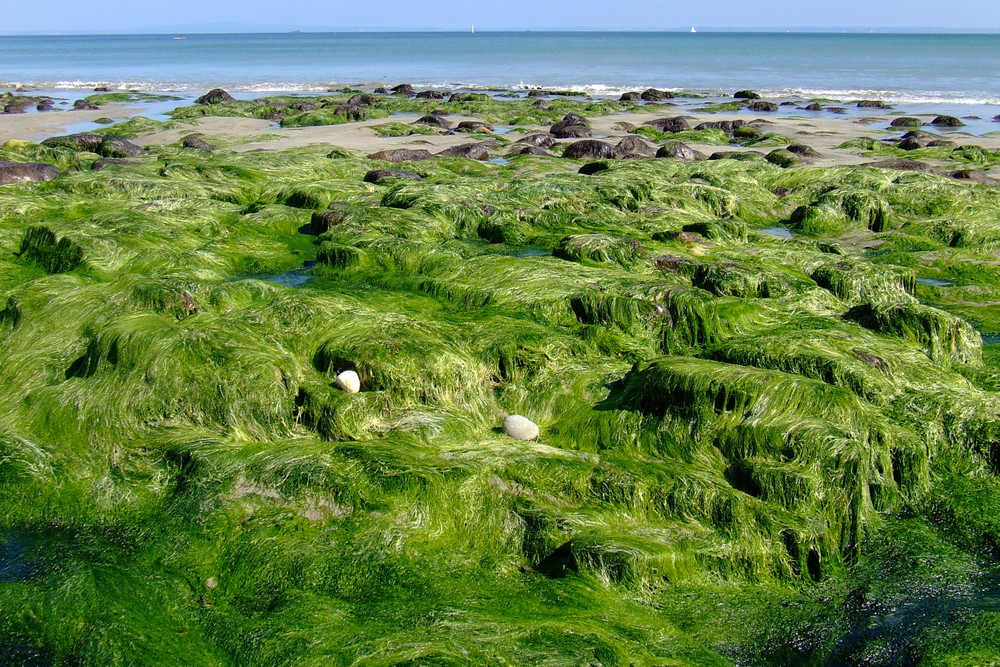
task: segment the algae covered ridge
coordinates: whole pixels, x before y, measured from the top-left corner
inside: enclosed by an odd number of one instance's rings
[[[135,152],[120,138],[160,129],[153,120],[110,126],[96,144],[6,142],[0,161],[54,164],[62,173],[51,180],[0,187],[0,663],[49,665],[567,665],[988,664],[1000,660],[1000,443],[1000,189],[994,184],[920,171],[739,158],[689,161],[672,158],[582,160],[509,151],[501,164],[450,155],[394,164],[327,145],[247,152],[170,142]],[[487,123],[527,127],[628,109],[623,103],[558,98],[548,104],[469,99],[410,101],[413,117],[382,130],[392,136],[438,105],[461,105],[484,124],[467,129],[494,150],[513,147],[522,133],[495,134]],[[287,126],[385,119],[377,104],[351,105],[345,92],[332,110],[237,102],[181,108],[171,123],[199,115],[282,115]],[[507,415],[524,415],[540,427],[537,441],[514,440],[501,427]],[[935,152],[939,160],[996,165],[996,152]],[[342,391],[334,379],[348,369],[358,374],[360,392]],[[701,130],[696,141],[731,142],[717,130]],[[636,134],[669,149],[671,136]],[[415,139],[445,131],[427,121]]]

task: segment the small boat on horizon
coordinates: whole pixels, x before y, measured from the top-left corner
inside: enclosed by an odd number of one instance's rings
[[[697,31],[693,25],[690,30],[691,33],[696,33]]]
[[[187,38],[184,36],[174,36],[173,39],[176,40],[183,40]]]

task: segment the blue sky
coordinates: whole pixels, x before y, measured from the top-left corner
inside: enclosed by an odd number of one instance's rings
[[[125,2],[121,0],[45,0],[41,2],[12,2],[4,11],[2,32],[103,32],[132,31],[145,28],[229,24],[292,27],[304,30],[390,27],[464,29],[474,22],[479,30],[510,28],[667,28],[685,26],[749,28],[836,27],[874,28],[878,27],[1000,30],[1000,0],[787,0],[699,0],[685,3],[648,0],[509,0],[502,2],[479,0],[440,0],[430,3],[407,0],[386,0],[343,2],[324,0],[175,0],[153,3]]]

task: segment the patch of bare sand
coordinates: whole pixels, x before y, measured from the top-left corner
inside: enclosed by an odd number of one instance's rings
[[[39,142],[44,138],[66,133],[68,128],[80,123],[91,122],[100,118],[108,118],[115,121],[123,120],[133,116],[136,108],[122,104],[108,104],[97,110],[55,110],[47,112],[35,112],[19,114],[0,114],[0,143],[13,139]]]

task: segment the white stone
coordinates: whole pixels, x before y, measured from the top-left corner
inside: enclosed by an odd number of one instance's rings
[[[539,434],[539,429],[537,425],[529,419],[520,415],[509,415],[504,420],[503,427],[505,432],[508,436],[518,440],[527,441],[538,439]]]
[[[336,376],[335,383],[337,387],[349,393],[359,393],[361,386],[360,379],[357,373],[352,370],[348,370],[342,372]]]

